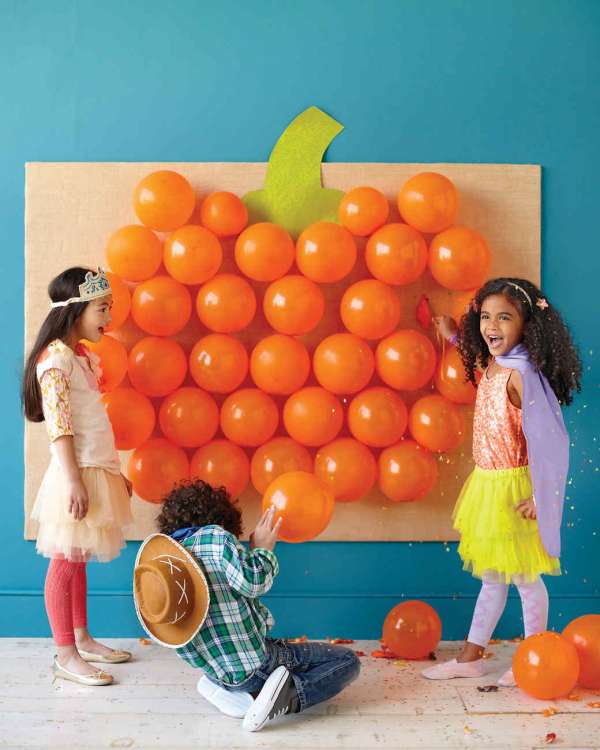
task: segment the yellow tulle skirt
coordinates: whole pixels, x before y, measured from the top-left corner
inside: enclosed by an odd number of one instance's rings
[[[510,469],[486,470],[476,467],[467,479],[456,504],[453,516],[454,526],[461,534],[458,550],[464,564],[464,569],[471,571],[474,576],[481,578],[484,573],[494,572],[498,580],[509,583],[514,576],[526,581],[534,581],[540,574],[560,575],[560,560],[547,554],[541,542],[537,521],[524,518],[514,510],[518,503],[532,497],[532,485],[528,466]]]
[[[36,550],[45,557],[64,559],[79,562],[95,559],[102,562],[106,562],[118,556],[125,543],[123,527],[132,522],[130,500],[123,478],[98,467],[81,467],[82,480],[88,492],[89,503],[87,516],[80,520],[75,520],[69,512],[69,492],[67,482],[58,462],[51,461],[42,482],[30,516],[39,523]]]

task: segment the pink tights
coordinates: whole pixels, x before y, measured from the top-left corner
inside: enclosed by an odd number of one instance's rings
[[[86,562],[73,562],[62,559],[52,559],[49,565],[46,578],[44,591],[46,608],[54,640],[58,646],[66,646],[75,644],[74,628],[87,628],[87,593]]]

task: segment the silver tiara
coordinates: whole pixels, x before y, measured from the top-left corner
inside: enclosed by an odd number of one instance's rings
[[[97,273],[90,271],[86,273],[84,282],[79,285],[79,296],[70,298],[66,300],[51,303],[51,308],[63,307],[72,303],[87,302],[107,295],[111,293],[111,289],[109,281],[103,269],[99,267]]]

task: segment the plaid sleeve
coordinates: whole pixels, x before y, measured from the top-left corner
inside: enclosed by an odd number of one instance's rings
[[[45,370],[40,379],[40,387],[42,395],[42,406],[48,434],[51,442],[63,436],[74,434],[72,423],[70,403],[70,378],[63,370],[56,368]]]
[[[249,598],[256,598],[265,594],[270,590],[274,579],[280,570],[277,559],[273,552],[263,548],[257,548],[248,552],[231,534],[225,533],[222,562],[222,569],[231,588],[240,594]]]

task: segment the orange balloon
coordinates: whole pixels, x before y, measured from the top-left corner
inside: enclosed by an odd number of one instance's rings
[[[242,277],[232,274],[219,274],[207,282],[200,288],[196,301],[196,310],[201,322],[209,329],[221,333],[229,333],[241,330],[248,326],[254,317],[256,310],[256,299],[253,289]]]
[[[411,600],[400,603],[392,608],[386,617],[383,626],[382,641],[387,648],[400,658],[412,660],[419,660],[427,657],[435,650],[441,638],[442,627],[440,618],[435,609],[423,601]]]
[[[237,389],[245,379],[248,371],[248,355],[242,343],[233,337],[223,334],[211,334],[199,340],[192,349],[189,360],[190,373],[198,386],[210,392],[223,393],[229,393]]]
[[[318,222],[306,228],[299,236],[296,247],[296,262],[302,274],[316,282],[335,282],[340,280],[350,273],[356,262],[357,252],[355,241],[351,233],[344,227],[332,222]]]
[[[104,329],[107,333],[115,330],[121,326],[129,316],[131,304],[131,297],[129,289],[125,283],[114,273],[107,271],[106,274],[110,284],[112,297],[111,318],[111,323]]]
[[[464,421],[462,413],[458,406],[440,395],[432,394],[421,398],[413,404],[409,414],[409,429],[412,436],[419,444],[435,452],[452,452],[460,445],[464,437]]]
[[[391,287],[375,279],[364,279],[350,286],[343,295],[340,307],[341,318],[346,328],[352,333],[363,338],[371,340],[381,338],[391,333],[399,323],[401,310],[399,297]]]
[[[452,225],[457,213],[459,200],[458,192],[452,182],[446,176],[433,172],[424,172],[416,175],[406,181],[399,191],[397,202],[399,211],[404,221],[422,232],[431,233],[440,232]]]
[[[459,404],[474,404],[476,397],[476,390],[472,383],[468,381],[464,367],[457,349],[453,346],[447,345],[444,353],[439,363],[436,368],[434,381],[437,389],[441,395],[453,402]]]
[[[438,480],[438,464],[433,455],[426,449],[411,440],[403,440],[382,451],[379,458],[379,488],[386,497],[395,502],[411,502],[421,499],[432,490]]]
[[[340,223],[344,226],[355,236],[367,236],[371,234],[386,222],[389,214],[389,205],[386,197],[380,191],[370,187],[356,187],[349,191],[342,200],[338,210]]]
[[[436,354],[433,344],[424,334],[412,329],[406,329],[398,331],[384,339],[378,345],[376,351],[376,365],[378,374],[387,385],[400,390],[414,390],[424,387],[432,377],[436,366]]]
[[[294,261],[295,248],[292,238],[286,230],[276,224],[265,222],[261,222],[247,227],[240,235],[235,244],[235,260],[241,272],[248,277],[257,281],[272,281],[281,277],[288,272]]]
[[[301,471],[295,471],[280,475],[271,483],[264,494],[262,506],[264,512],[272,505],[276,508],[274,520],[283,519],[278,537],[284,541],[297,543],[307,541],[319,535],[329,525],[335,506],[335,501],[329,489],[313,474]]]
[[[220,241],[213,233],[203,227],[194,225],[186,225],[172,233],[165,242],[163,257],[164,264],[169,274],[176,280],[184,284],[201,284],[214,276],[218,271],[221,265],[223,255]]]
[[[570,622],[564,630],[562,636],[573,644],[577,651],[580,665],[578,684],[584,688],[595,689],[600,688],[600,614],[589,614],[577,618]]]
[[[173,231],[186,224],[195,209],[195,195],[192,187],[186,178],[176,172],[168,170],[161,170],[149,174],[140,181],[135,189],[133,199],[134,209],[138,217],[143,224],[155,230],[163,232]]]
[[[459,324],[463,316],[467,313],[469,308],[477,293],[477,289],[470,289],[472,290],[463,291],[452,295],[450,315],[458,325]]]
[[[310,446],[320,446],[332,441],[338,435],[343,423],[343,409],[339,400],[331,393],[322,388],[314,387],[308,387],[300,390],[290,396],[285,403],[283,414],[284,425],[289,435],[299,443]]]
[[[200,217],[203,225],[219,237],[236,236],[246,227],[248,220],[248,212],[244,204],[239,197],[228,191],[218,191],[208,195],[202,203]]]
[[[100,381],[100,390],[103,392],[109,392],[113,390],[121,383],[127,372],[127,352],[122,343],[111,336],[102,335],[100,341],[95,343],[85,340],[84,346],[100,358],[100,367],[102,370],[102,377]]]
[[[164,396],[180,387],[185,378],[187,367],[187,360],[182,347],[173,340],[155,337],[146,337],[135,344],[129,353],[128,376],[134,388],[149,397],[157,397]]]
[[[482,285],[488,275],[491,263],[491,254],[485,238],[477,232],[466,227],[455,226],[435,236],[430,244],[429,267],[432,275],[439,284],[451,290],[469,290]]]
[[[312,280],[300,275],[289,275],[275,281],[266,290],[263,301],[263,310],[268,323],[278,332],[290,335],[302,335],[308,333],[321,321],[325,308],[325,300],[321,290]]]
[[[134,292],[132,299],[132,316],[136,324],[147,333],[159,336],[170,336],[182,330],[190,319],[192,307],[192,302],[190,294],[186,287],[169,276],[157,276],[138,285]]]
[[[136,225],[128,225],[117,230],[109,239],[106,250],[106,256],[108,265],[115,274],[125,280],[135,282],[146,280],[155,274],[160,266],[162,259],[162,246],[158,237],[147,227]]]
[[[155,411],[151,402],[147,397],[131,388],[117,388],[113,391],[103,395],[102,399],[110,420],[115,438],[115,445],[118,450],[128,451],[137,448],[150,438],[154,430],[156,419]]]
[[[302,387],[306,381],[310,372],[310,358],[305,346],[299,340],[280,334],[275,334],[264,338],[257,344],[252,353],[250,360],[250,371],[255,384],[264,391],[275,394],[290,394]]]
[[[192,387],[183,387],[167,395],[161,405],[159,413],[159,423],[164,436],[172,442],[183,447],[194,448],[201,446],[212,440],[219,426],[219,409],[215,401],[210,395],[198,388]]]
[[[345,394],[358,392],[366,386],[372,377],[375,366],[375,361],[373,353],[366,342],[353,334],[347,333],[341,333],[332,335],[322,340],[315,350],[313,357],[313,367],[316,378],[322,386],[333,393]]]
[[[516,683],[523,691],[535,698],[542,700],[553,700],[568,695],[577,683],[580,668],[577,650],[571,642],[556,632],[543,632],[528,637],[518,646],[513,656],[512,667]]]
[[[392,223],[382,227],[371,236],[366,244],[365,258],[368,269],[373,276],[383,282],[395,285],[408,285],[420,278],[427,266],[428,255],[426,242],[420,233],[410,225],[399,223]]]
[[[248,483],[250,473],[248,457],[242,448],[227,440],[216,440],[199,448],[192,457],[190,472],[191,477],[203,480],[214,488],[224,487],[233,499],[237,498],[245,489]]]
[[[359,500],[367,494],[374,485],[377,475],[377,464],[370,450],[363,444],[350,438],[343,438],[334,441],[320,448],[316,455],[314,473],[329,488],[337,502],[351,502]]]
[[[263,494],[274,480],[283,474],[293,471],[301,471],[309,473],[313,471],[313,460],[308,450],[303,445],[288,437],[279,437],[273,439],[256,449],[251,461],[250,468],[252,483],[258,493]]]
[[[127,474],[133,485],[134,492],[142,499],[149,502],[158,503],[179,483],[189,478],[189,462],[184,450],[163,438],[152,438],[134,451],[129,460]]]
[[[277,428],[279,417],[277,406],[270,396],[255,388],[239,389],[226,398],[221,408],[221,428],[227,438],[238,445],[254,447],[266,442],[272,437]]]
[[[351,402],[348,411],[348,425],[353,436],[361,442],[372,447],[385,447],[397,442],[405,432],[408,419],[407,409],[400,396],[390,389],[383,387],[374,387],[365,390],[355,396]]]

